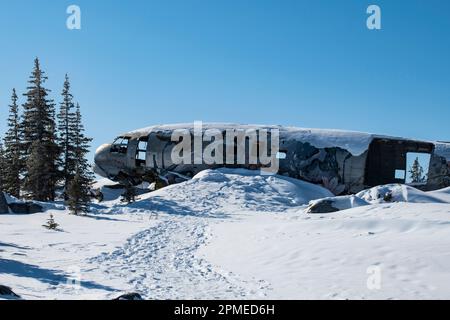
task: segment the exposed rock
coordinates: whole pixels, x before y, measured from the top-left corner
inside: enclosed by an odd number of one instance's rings
[[[384,194],[383,200],[386,202],[392,202],[392,198],[393,198],[392,192],[388,192]]]
[[[333,202],[334,201],[328,200],[324,200],[320,201],[317,201],[309,205],[305,212],[308,213],[327,213],[339,211],[340,210],[332,206]]]
[[[0,285],[0,297],[7,297],[16,298],[20,298],[20,296],[13,292],[11,288],[6,286]]]
[[[0,214],[5,214],[9,213],[8,204],[5,196],[3,192],[0,191]]]
[[[139,293],[131,292],[132,293],[127,293],[120,296],[112,300],[143,300],[143,299]]]
[[[24,203],[12,203],[8,204],[9,207],[13,213],[20,214],[31,214],[40,212],[44,212],[44,210],[42,206],[38,204],[30,202],[26,202]]]
[[[353,195],[346,196],[341,196],[325,198],[311,201],[308,207],[305,211],[307,213],[327,213],[339,211],[357,207],[369,205],[370,204],[366,201]]]

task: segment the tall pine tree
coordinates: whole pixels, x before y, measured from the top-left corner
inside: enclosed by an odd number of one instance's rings
[[[8,128],[4,138],[5,154],[4,158],[5,164],[4,177],[3,175],[4,183],[4,191],[16,197],[20,197],[20,175],[23,170],[23,167],[20,154],[21,141],[20,137],[19,118],[19,107],[17,103],[18,99],[15,89],[13,89],[11,99],[11,104],[9,107],[9,116],[7,120],[7,126]]]
[[[0,139],[0,192],[4,191],[5,185],[4,176],[6,172],[6,166],[4,152],[4,148],[2,143]]]
[[[24,180],[24,190],[29,198],[36,200],[45,201],[54,200],[56,185],[59,175],[57,162],[59,157],[59,149],[56,143],[55,110],[54,105],[52,100],[48,99],[49,90],[43,86],[47,78],[41,68],[37,57],[34,62],[34,68],[30,77],[28,91],[25,95],[27,100],[23,107],[23,115],[20,128],[23,139],[22,146],[22,150],[26,165]]]
[[[74,142],[74,153],[76,161],[75,168],[75,174],[73,178],[69,183],[67,192],[68,196],[68,203],[70,211],[74,214],[77,214],[89,212],[90,197],[90,190],[93,179],[93,175],[86,156],[89,151],[90,143],[92,139],[85,136],[84,131],[84,127],[82,123],[82,119],[79,105],[77,103],[75,115],[75,120],[72,127]]]
[[[62,94],[62,101],[60,104],[60,110],[57,116],[58,120],[58,143],[61,153],[61,161],[60,165],[61,169],[61,176],[63,183],[65,192],[67,192],[68,183],[72,180],[75,174],[76,161],[74,151],[75,139],[76,115],[74,111],[73,97],[70,91],[70,82],[67,74],[66,73]]]

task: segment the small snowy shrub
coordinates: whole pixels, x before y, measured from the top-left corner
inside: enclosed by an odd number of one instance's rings
[[[59,224],[55,222],[53,215],[54,214],[50,214],[49,220],[48,218],[46,225],[45,223],[43,226],[44,227],[50,230],[58,230],[58,228]]]

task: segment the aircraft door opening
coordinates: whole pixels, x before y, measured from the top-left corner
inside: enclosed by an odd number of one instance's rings
[[[148,137],[142,137],[144,138],[140,138],[138,144],[136,151],[136,166],[139,167],[145,167],[146,165],[146,157],[148,141]]]
[[[378,138],[373,140],[369,148],[365,171],[365,185],[369,187],[393,183],[426,185],[428,176],[428,171],[430,160],[434,147],[433,143],[415,141],[387,139]],[[410,173],[414,170],[414,174]]]

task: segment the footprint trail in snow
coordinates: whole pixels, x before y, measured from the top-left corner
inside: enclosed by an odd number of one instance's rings
[[[130,238],[123,247],[116,250],[111,253],[105,253],[91,259],[91,263],[101,266],[102,272],[113,278],[117,277],[126,279],[132,290],[139,292],[145,299],[207,299],[264,298],[268,285],[262,281],[246,281],[233,274],[213,266],[204,259],[196,255],[196,250],[207,242],[207,218],[186,216],[178,218],[160,216],[161,222],[156,226],[143,231]]]

